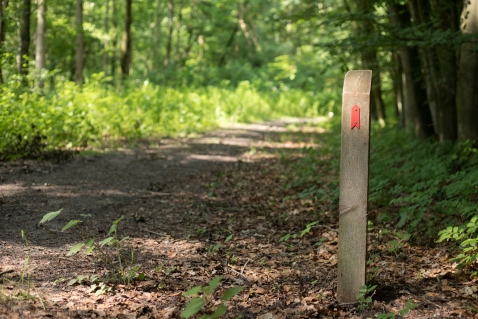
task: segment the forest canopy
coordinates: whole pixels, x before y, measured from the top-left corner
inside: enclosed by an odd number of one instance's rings
[[[249,121],[282,116],[315,116],[339,113],[343,75],[348,69],[373,69],[372,109],[374,120],[383,127],[385,123],[396,124],[420,137],[436,136],[440,141],[478,140],[478,127],[473,123],[478,116],[477,98],[478,50],[478,1],[413,0],[299,1],[166,0],[148,1],[135,0],[115,1],[1,0],[0,44],[1,115],[2,140],[0,147],[3,158],[22,156],[43,145],[47,148],[79,147],[110,138],[132,138],[200,131],[227,121]]]

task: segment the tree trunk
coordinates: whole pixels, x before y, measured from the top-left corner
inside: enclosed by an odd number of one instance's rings
[[[8,0],[0,0],[0,84],[4,84],[3,73],[2,64],[1,62],[2,56],[5,51],[5,47],[6,27],[5,21],[6,19],[5,10],[8,6]]]
[[[126,78],[129,75],[131,66],[132,58],[132,39],[131,35],[132,15],[132,0],[126,0],[125,28],[123,35],[122,46],[121,71],[122,69],[122,79]]]
[[[84,45],[83,22],[83,0],[76,0],[76,33],[77,31],[76,40],[76,55],[75,59],[76,63],[75,72],[75,82],[80,86],[83,82],[83,73],[84,51]]]
[[[225,47],[224,52],[220,59],[219,60],[218,66],[221,67],[225,64],[227,52],[227,49],[233,44],[234,40],[239,28],[239,23],[236,23],[234,28]]]
[[[172,42],[173,28],[174,8],[174,4],[173,0],[169,0],[168,2],[169,18],[168,22],[169,24],[169,28],[167,44],[166,49],[166,55],[163,64],[165,68],[168,68],[170,61]]]
[[[428,49],[437,59],[428,59],[429,66],[435,87],[436,95],[436,108],[437,128],[438,136],[440,141],[449,140],[456,140],[458,131],[457,126],[456,91],[457,75],[457,60],[456,51],[452,48],[451,50],[449,43],[437,45]],[[430,4],[425,0],[415,0],[408,2],[412,11],[418,12],[418,16],[423,18],[432,15],[438,22],[438,28],[444,31],[455,30],[457,22],[454,16],[454,6],[447,2],[445,6],[445,0],[430,0]],[[414,19],[417,23],[424,22],[417,19]]]
[[[413,131],[417,137],[427,137],[433,135],[433,128],[430,110],[427,106],[427,94],[425,89],[420,81],[421,75],[421,71],[420,62],[418,58],[418,48],[402,45],[399,50],[399,55],[402,68],[403,107],[405,128]],[[410,21],[410,14],[406,7],[395,4],[389,4],[388,8],[392,22],[399,28],[404,28],[409,27]]]
[[[45,41],[46,19],[45,21],[46,15],[46,0],[37,0],[38,7],[37,16],[36,44],[35,57],[35,66],[37,74],[38,80],[37,84],[38,88],[43,88],[44,84],[43,80],[41,78],[41,73],[45,66]]]
[[[104,30],[106,37],[105,36],[104,51],[103,68],[106,76],[108,74],[109,60],[109,0],[106,0],[105,7],[104,28]]]
[[[458,136],[460,140],[465,140],[470,139],[478,142],[478,126],[476,122],[478,119],[478,31],[478,0],[465,0],[461,18],[461,30],[464,35],[473,35],[470,42],[462,44],[461,49],[461,54],[459,68],[458,104]]]
[[[152,49],[151,47],[152,55],[151,64],[151,71],[161,68],[161,50],[162,30],[161,26],[162,14],[162,0],[158,0],[156,6],[156,11],[155,26],[152,30]]]
[[[118,29],[117,16],[117,10],[116,1],[112,1],[112,27],[111,34],[112,38],[111,61],[111,76],[114,77],[116,73],[117,63],[117,41],[118,43],[117,36]]]
[[[242,2],[238,11],[238,21],[239,25],[250,48],[253,49],[253,42],[250,34],[244,19],[244,15],[246,8],[245,4],[243,3]]]
[[[23,0],[22,13],[22,18],[20,30],[20,50],[19,55],[17,60],[18,64],[18,70],[20,74],[24,75],[28,75],[28,59],[29,55],[30,35],[30,27],[31,5],[31,0]]]
[[[404,102],[403,85],[402,78],[403,70],[400,58],[400,54],[398,50],[392,53],[393,64],[392,75],[393,85],[395,100],[395,115],[399,122],[399,126],[403,129],[405,126],[404,113],[403,109],[404,105],[403,100]]]
[[[437,59],[435,51],[430,48],[424,47],[419,47],[418,51],[422,72],[427,93],[427,99],[433,123],[433,128],[436,135],[439,136],[438,115],[437,94],[435,81],[437,77],[436,63],[435,62]],[[411,0],[409,3],[409,10],[415,26],[419,26],[430,22],[430,8],[427,0]]]
[[[176,46],[175,58],[174,60],[176,65],[179,61],[180,55],[180,41],[181,37],[182,17],[182,7],[181,3],[179,3],[178,14],[178,21],[176,27]]]

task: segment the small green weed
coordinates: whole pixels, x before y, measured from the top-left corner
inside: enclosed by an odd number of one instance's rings
[[[453,262],[457,262],[460,267],[466,267],[473,268],[476,264],[478,257],[478,238],[477,234],[478,226],[478,216],[474,216],[466,225],[459,226],[450,226],[439,232],[440,237],[437,242],[453,240],[453,241],[460,242],[459,247],[461,253],[452,259]],[[478,271],[473,271],[471,275],[473,277],[478,275]]]
[[[119,238],[117,228],[119,222],[125,218],[123,216],[113,222],[108,232],[108,237],[99,242],[95,239],[88,236],[81,226],[82,220],[71,220],[62,228],[62,232],[76,226],[82,234],[85,240],[74,245],[66,255],[69,256],[77,254],[80,250],[84,249],[85,254],[89,255],[95,251],[99,252],[98,256],[102,259],[110,273],[111,277],[102,279],[104,281],[116,283],[129,284],[134,280],[143,278],[144,274],[138,273],[140,266],[133,264],[135,260],[134,254],[131,250],[130,260],[123,256],[124,244],[128,237]],[[39,223],[44,223],[50,221],[57,217],[62,212],[62,208],[59,211],[47,213]],[[114,248],[116,256],[112,257],[104,248],[106,245]],[[100,289],[100,291],[107,292],[106,287],[98,284],[94,290]],[[72,283],[81,283],[81,276],[71,280]]]
[[[400,250],[404,247],[411,237],[411,234],[410,234],[406,232],[394,232],[396,239],[392,240],[388,242],[389,246],[389,252],[397,254]]]
[[[223,277],[219,276],[210,281],[209,286],[197,286],[182,294],[187,297],[198,295],[201,295],[189,301],[181,315],[184,318],[189,318],[195,315],[202,310],[208,313],[199,317],[199,319],[215,319],[219,318],[227,312],[227,307],[224,302],[227,302],[240,292],[244,288],[240,287],[234,287],[230,288],[223,293],[220,304],[216,307],[214,306],[215,302],[215,299],[213,295],[214,290],[218,287]]]
[[[13,291],[6,291],[3,286],[0,286],[0,300],[30,300],[37,301],[41,304],[43,309],[45,309],[45,305],[43,299],[36,289],[31,279],[30,270],[30,258],[31,258],[29,242],[24,230],[21,230],[21,237],[25,244],[26,258],[19,281],[13,285],[14,287]],[[2,276],[3,281],[3,285],[6,282],[10,283],[11,281]],[[13,270],[9,270],[2,273],[2,274],[6,274],[14,271]],[[35,296],[32,292],[33,289],[35,292]]]
[[[375,293],[375,288],[377,287],[376,285],[370,286],[365,285],[361,287],[360,288],[359,292],[356,298],[359,304],[357,307],[357,311],[359,314],[369,307],[372,302],[372,297]]]
[[[398,316],[401,317],[403,317],[404,316],[410,312],[410,310],[415,309],[417,306],[417,304],[413,303],[413,301],[412,299],[408,299],[404,308],[398,312]],[[396,315],[394,313],[390,312],[388,313],[381,313],[377,315],[377,319],[395,319],[396,317]]]

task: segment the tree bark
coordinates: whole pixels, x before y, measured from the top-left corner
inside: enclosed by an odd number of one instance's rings
[[[108,74],[109,60],[109,3],[110,5],[109,0],[106,0],[105,7],[104,27],[104,31],[106,36],[105,38],[104,49],[104,57],[103,66],[105,74],[106,75]]]
[[[152,38],[154,39],[152,42],[152,55],[153,57],[151,63],[151,71],[161,68],[161,50],[162,30],[161,26],[162,14],[162,0],[158,0],[156,6],[156,11],[155,26],[152,30]]]
[[[221,67],[225,64],[227,52],[227,49],[233,44],[234,40],[239,28],[239,23],[236,23],[234,28],[225,47],[224,52],[220,59],[219,60],[218,66]]]
[[[117,63],[117,42],[118,44],[117,35],[118,30],[117,15],[117,10],[116,1],[112,1],[112,27],[111,31],[112,41],[111,48],[112,46],[111,53],[111,76],[114,77],[116,73]]]
[[[76,63],[75,72],[75,81],[77,85],[81,85],[83,82],[83,73],[84,51],[84,44],[83,21],[83,0],[76,0],[76,33],[77,31],[76,40],[76,52],[75,59]]]
[[[132,15],[132,0],[126,0],[125,28],[123,35],[122,46],[121,71],[122,69],[122,79],[126,78],[129,75],[131,66],[132,58],[132,39],[131,35]]]
[[[464,0],[464,5],[461,17],[461,30],[463,34],[471,36],[471,41],[461,45],[461,54],[459,66],[458,101],[457,105],[458,117],[458,136],[460,140],[465,140],[469,139],[478,142],[478,126],[476,122],[478,119],[478,0]]]
[[[436,130],[440,141],[449,140],[456,140],[458,131],[457,124],[456,93],[457,81],[457,61],[456,50],[450,47],[449,43],[446,43],[427,48],[432,56],[436,56],[436,59],[428,59],[429,67],[435,88],[436,94],[436,110],[437,126]],[[423,17],[429,17],[431,12],[433,17],[438,21],[438,28],[443,31],[455,30],[457,22],[454,12],[453,4],[442,2],[444,0],[430,0],[430,4],[425,0],[414,0],[409,2],[413,16],[417,15],[420,20],[414,19],[417,23],[422,22]],[[418,14],[413,14],[413,12],[417,12]]]
[[[4,82],[3,76],[3,72],[1,60],[2,56],[5,51],[5,46],[4,48],[5,43],[6,31],[6,25],[5,21],[6,19],[5,10],[8,6],[8,0],[0,0],[0,84],[3,84]]]
[[[18,70],[20,74],[24,75],[28,75],[28,62],[30,39],[30,27],[31,5],[31,0],[23,0],[22,13],[22,18],[20,30],[20,48],[19,55],[17,59],[18,65]]]
[[[165,68],[169,68],[170,61],[172,42],[173,29],[174,25],[173,23],[174,15],[174,4],[173,0],[169,0],[168,3],[169,17],[168,21],[169,25],[168,40],[167,39],[166,54],[163,64]]]
[[[438,115],[437,94],[435,81],[437,77],[436,63],[437,59],[435,51],[427,47],[418,47],[418,53],[422,69],[422,73],[427,93],[427,100],[432,118],[434,132],[439,137]],[[408,5],[410,13],[416,27],[430,22],[430,12],[431,8],[429,7],[428,0],[411,0]]]
[[[176,65],[179,61],[180,57],[180,41],[181,37],[182,19],[182,7],[181,3],[179,3],[178,14],[178,19],[176,27],[176,46],[175,58],[174,60]]]
[[[410,47],[404,44],[398,49],[402,70],[403,107],[405,127],[408,130],[413,130],[416,137],[427,137],[433,135],[433,129],[431,115],[430,111],[427,105],[427,94],[425,89],[420,81],[421,75],[421,71],[420,62],[418,58],[418,49],[415,47]],[[396,4],[389,4],[388,8],[392,22],[400,29],[409,27],[410,23],[410,14],[406,7]]]
[[[392,58],[393,62],[392,75],[393,85],[395,100],[395,115],[399,122],[399,126],[403,129],[405,126],[404,113],[403,109],[404,105],[403,100],[404,102],[403,85],[402,78],[403,70],[400,58],[400,54],[398,50],[393,52],[392,53]]]
[[[37,88],[44,88],[44,82],[41,78],[41,73],[45,66],[45,45],[46,15],[46,0],[37,0],[38,9],[37,14],[37,26],[36,35],[35,66],[37,74],[38,79],[37,80]]]

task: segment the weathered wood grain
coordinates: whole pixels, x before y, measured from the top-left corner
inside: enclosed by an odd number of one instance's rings
[[[340,303],[355,303],[359,288],[365,284],[366,255],[367,214],[369,167],[370,121],[370,96],[372,71],[368,70],[348,71],[345,77],[343,92],[340,170],[339,230],[339,250],[337,290],[337,298]],[[351,128],[351,114],[354,104],[360,107],[360,129],[356,127]]]

